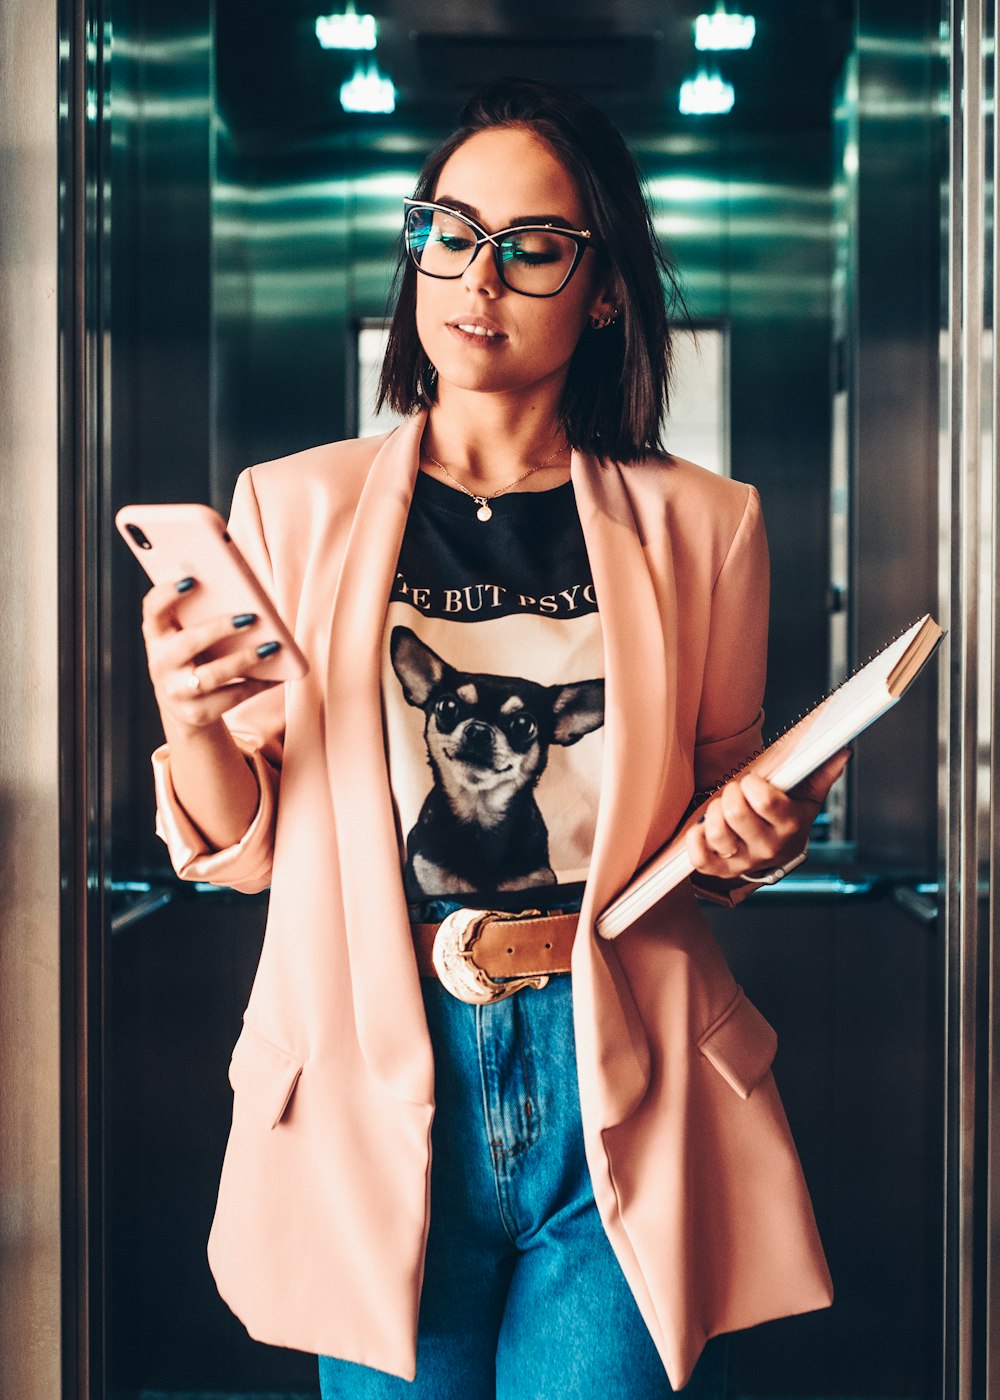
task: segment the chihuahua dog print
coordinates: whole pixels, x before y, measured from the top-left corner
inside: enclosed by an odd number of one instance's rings
[[[544,686],[526,678],[460,671],[423,642],[409,626],[395,626],[390,637],[390,661],[407,703],[423,712],[425,745],[434,782],[406,839],[405,885],[409,898],[473,892],[480,889],[515,890],[557,882],[549,860],[548,830],[534,795],[553,744],[569,746],[604,724],[604,681],[600,679]]]

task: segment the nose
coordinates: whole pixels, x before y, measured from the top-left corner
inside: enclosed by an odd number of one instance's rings
[[[503,293],[503,284],[500,279],[496,263],[496,247],[487,241],[480,245],[463,276],[463,282],[471,292],[495,298]]]
[[[461,756],[467,760],[484,763],[492,762],[494,750],[494,732],[491,726],[481,721],[472,720],[467,723],[460,748]]]

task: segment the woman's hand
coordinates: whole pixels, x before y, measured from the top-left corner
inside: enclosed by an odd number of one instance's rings
[[[687,832],[686,843],[696,872],[724,881],[785,865],[804,850],[810,827],[834,782],[841,775],[852,753],[846,747],[786,795],[754,772],[729,782],[709,804],[700,820]]]
[[[187,627],[179,625],[174,610],[180,597],[198,587],[196,580],[183,580],[176,585],[156,585],[143,598],[143,631],[150,675],[165,731],[196,731],[216,724],[227,710],[256,693],[281,683],[273,680],[254,679],[253,672],[263,656],[269,655],[280,646],[277,642],[243,646],[225,656],[209,661],[198,661],[211,647],[256,621],[255,614],[222,617]]]
[[[195,580],[183,580],[177,585],[156,585],[144,596],[143,629],[150,673],[170,754],[170,772],[175,797],[213,851],[235,845],[249,828],[259,804],[258,782],[252,767],[221,719],[225,712],[244,699],[282,682],[254,678],[252,672],[263,656],[272,655],[278,643],[241,646],[231,654],[209,661],[200,659],[208,648],[255,622],[253,614],[224,617],[182,628],[174,613],[179,596],[198,586]]]

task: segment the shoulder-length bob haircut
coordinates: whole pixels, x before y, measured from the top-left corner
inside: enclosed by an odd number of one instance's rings
[[[570,91],[528,80],[509,78],[490,83],[473,95],[461,113],[459,128],[430,155],[419,176],[414,198],[433,200],[441,171],[451,155],[475,133],[501,127],[528,128],[546,142],[578,184],[599,255],[609,269],[618,319],[601,330],[585,329],[573,355],[560,407],[561,422],[570,445],[608,460],[631,461],[661,450],[661,419],[668,405],[672,361],[670,315],[676,307],[688,319],[673,267],[660,248],[634,160],[618,130],[602,112]],[[401,241],[394,285],[395,303],[378,390],[378,403],[403,414],[430,406],[436,399],[437,374],[423,350],[416,331],[416,272]]]

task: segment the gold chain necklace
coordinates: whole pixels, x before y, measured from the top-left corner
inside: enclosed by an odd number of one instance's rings
[[[564,443],[557,446],[543,461],[497,491],[487,494],[477,494],[468,488],[452,474],[446,466],[432,455],[427,448],[423,446],[423,455],[435,465],[440,468],[457,487],[478,504],[477,517],[481,522],[488,522],[492,517],[493,513],[489,503],[494,499],[508,491],[520,482],[547,465],[568,444]]]

